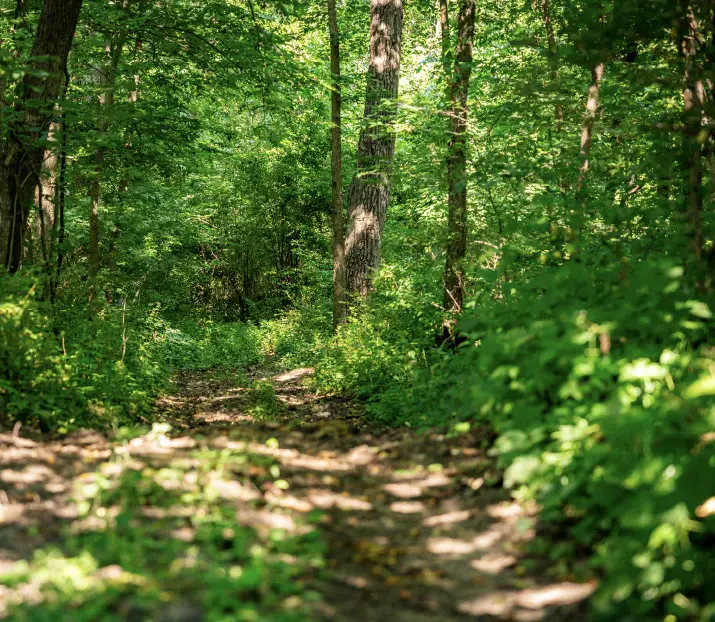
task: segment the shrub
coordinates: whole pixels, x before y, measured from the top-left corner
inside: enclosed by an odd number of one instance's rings
[[[369,408],[372,416],[389,425],[443,426],[460,422],[491,424],[498,436],[493,450],[505,472],[505,481],[519,498],[539,501],[544,522],[565,528],[577,543],[593,553],[592,565],[604,577],[593,603],[596,620],[711,619],[715,612],[708,602],[715,576],[713,489],[715,478],[715,353],[708,337],[713,334],[712,300],[700,297],[683,277],[683,268],[667,263],[637,264],[629,272],[573,262],[548,270],[502,298],[466,312],[458,329],[467,342],[454,355],[434,349],[416,364],[413,344],[374,320],[350,327],[338,340],[340,370],[325,365],[320,373],[337,375],[348,386],[366,385],[378,394]]]

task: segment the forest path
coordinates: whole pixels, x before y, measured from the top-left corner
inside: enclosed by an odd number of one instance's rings
[[[188,373],[177,376],[175,393],[158,401],[157,408],[163,421],[148,433],[109,440],[96,433],[77,433],[61,440],[30,440],[15,434],[0,435],[0,511],[0,616],[21,620],[299,621],[312,620],[411,622],[474,620],[581,620],[594,584],[564,580],[557,563],[525,554],[523,544],[534,538],[535,518],[530,511],[510,500],[486,451],[488,433],[478,430],[454,436],[397,430],[378,432],[365,428],[358,406],[346,400],[318,398],[305,385],[312,370],[300,369],[270,377],[263,374]]]

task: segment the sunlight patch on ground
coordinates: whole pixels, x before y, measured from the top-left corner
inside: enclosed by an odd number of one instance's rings
[[[402,514],[419,514],[425,512],[426,508],[425,504],[419,501],[400,501],[391,503],[389,507],[391,511]]]
[[[517,560],[514,556],[497,553],[490,553],[481,558],[473,559],[470,563],[471,567],[480,572],[489,575],[497,575],[506,569],[516,564]]]
[[[316,507],[322,509],[330,509],[335,507],[342,510],[351,511],[368,511],[373,509],[373,505],[368,501],[350,496],[345,493],[338,493],[328,490],[312,490],[307,493],[308,500]]]
[[[439,515],[432,516],[427,518],[423,521],[424,525],[429,527],[446,526],[462,522],[468,520],[473,514],[467,510],[461,510]]]
[[[273,380],[278,383],[285,383],[296,382],[312,375],[314,372],[314,368],[300,368],[279,374],[273,377]]]
[[[206,581],[234,583],[243,576],[247,582],[257,580],[241,568],[256,554],[255,571],[267,560],[279,560],[287,575],[261,579],[291,586],[301,594],[311,585],[290,580],[296,564],[310,568],[301,581],[315,575],[321,548],[310,549],[318,530],[325,539],[343,590],[358,589],[378,605],[366,605],[362,620],[393,607],[426,612],[414,620],[436,619],[459,598],[461,615],[525,621],[548,618],[547,608],[579,603],[593,588],[564,583],[534,588],[536,580],[519,572],[519,542],[533,537],[533,512],[505,499],[484,482],[484,457],[468,465],[459,456],[475,445],[473,438],[447,439],[401,432],[363,434],[335,401],[328,405],[296,383],[313,371],[304,369],[277,376],[276,398],[296,406],[269,420],[257,420],[242,411],[271,392],[248,391],[245,403],[234,402],[237,391],[211,383],[212,395],[174,401],[183,418],[173,432],[167,424],[156,425],[150,432],[111,444],[96,434],[78,434],[67,441],[42,443],[0,435],[0,483],[6,484],[12,499],[0,492],[0,526],[12,535],[38,529],[48,540],[59,536],[47,525],[64,515],[64,528],[76,541],[93,542],[95,561],[82,570],[81,580],[93,588],[111,591],[110,582],[145,581],[131,593],[146,589],[155,568],[131,568],[132,576],[121,567],[127,547],[140,546],[147,564],[156,564],[170,577],[189,576],[194,587]],[[28,608],[36,597],[47,598],[46,586],[28,580],[11,595]],[[246,422],[237,428],[200,426],[190,435],[175,432],[216,415],[218,424]],[[326,593],[322,595],[339,614],[345,604],[343,596]],[[32,550],[43,543],[31,542],[11,554],[32,560]],[[60,564],[68,573],[85,562],[65,558]],[[231,551],[244,559],[225,565],[219,561]],[[216,547],[210,566],[202,558],[208,547]],[[160,587],[174,597],[173,579]],[[185,609],[184,596],[177,596],[176,611]],[[301,541],[297,548],[280,544],[293,538]],[[316,422],[316,413],[327,411],[331,417]],[[91,602],[91,590],[75,595]],[[101,559],[115,545],[117,556]],[[0,583],[0,600],[9,595]],[[455,444],[446,453],[445,443]]]
[[[557,606],[562,607],[577,604],[592,595],[596,587],[595,583],[580,584],[567,582],[526,589],[518,591],[503,591],[490,593],[470,601],[459,603],[459,610],[463,613],[475,616],[491,615],[506,620],[541,620],[545,614],[544,608]],[[536,615],[541,617],[530,617]]]

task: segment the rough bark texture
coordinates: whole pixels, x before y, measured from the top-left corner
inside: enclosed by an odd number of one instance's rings
[[[114,103],[114,93],[117,71],[128,31],[124,27],[118,34],[106,36],[104,49],[105,61],[98,78],[100,93],[98,97],[98,104],[100,108],[98,119],[98,129],[100,136],[107,134],[109,127],[106,110],[111,109]],[[89,255],[89,276],[96,276],[100,269],[101,259],[99,244],[100,233],[99,220],[99,207],[101,199],[101,184],[106,148],[101,145],[96,148],[95,155],[95,173],[90,190],[90,202],[89,225],[90,238]],[[124,0],[122,7],[125,12],[129,9],[129,0]]]
[[[40,176],[40,183],[35,190],[35,202],[36,208],[31,216],[30,223],[35,248],[28,247],[28,258],[33,251],[46,261],[49,257],[51,242],[51,235],[55,225],[56,174],[58,161],[56,144],[60,126],[59,122],[53,121],[50,126],[47,139],[49,144],[44,155]]]
[[[15,109],[15,120],[9,127],[0,165],[0,257],[10,272],[15,272],[21,264],[23,252],[23,241],[36,188],[39,183],[48,132],[55,116],[54,105],[61,91],[64,71],[83,0],[45,0],[41,14],[26,74],[20,87]]]
[[[328,9],[330,40],[332,85],[331,98],[331,163],[332,179],[331,183],[332,197],[332,242],[333,264],[333,330],[347,321],[345,254],[345,239],[342,188],[342,155],[341,132],[341,107],[342,103],[340,77],[340,53],[339,32],[335,0],[328,0]]]
[[[348,292],[365,298],[370,290],[373,275],[380,263],[381,242],[390,195],[390,177],[395,147],[394,122],[396,114],[396,100],[398,92],[403,20],[403,0],[371,0],[370,55],[364,116],[357,152],[357,169],[349,190],[349,224],[345,247],[346,259],[346,280]]]
[[[467,235],[467,127],[468,113],[467,104],[469,83],[471,74],[476,3],[475,0],[459,0],[457,41],[455,55],[455,64],[449,89],[451,135],[448,147],[448,220],[449,237],[447,246],[444,285],[444,308],[458,312],[462,310],[464,297],[464,270],[463,265],[466,253]],[[442,33],[443,38],[449,36],[449,29],[443,26]]]

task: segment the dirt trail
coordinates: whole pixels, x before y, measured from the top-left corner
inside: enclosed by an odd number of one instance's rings
[[[426,622],[428,620],[583,620],[585,604],[595,585],[561,579],[562,570],[547,561],[528,557],[523,545],[534,537],[535,518],[499,486],[499,476],[483,449],[488,443],[486,432],[478,430],[450,438],[437,434],[419,435],[402,429],[376,433],[365,428],[357,406],[344,400],[319,399],[304,386],[311,370],[296,370],[261,380],[258,373],[249,379],[249,388],[230,375],[184,374],[178,378],[176,394],[160,400],[157,409],[172,431],[157,426],[151,433],[111,442],[96,433],[81,433],[56,441],[0,435],[0,616],[18,615],[18,619],[46,620],[54,607],[66,612],[68,606],[83,612],[85,592],[106,593],[110,585],[119,595],[108,598],[106,611],[119,620],[212,620],[201,600],[213,584],[208,571],[190,575],[190,563],[173,574],[165,572],[161,611],[135,597],[142,578],[148,590],[140,562],[122,561],[127,543],[111,544],[133,528],[145,540],[169,538],[178,546],[168,559],[173,569],[177,559],[196,554],[189,544],[207,541],[203,527],[210,518],[227,542],[237,537],[234,532],[245,528],[285,570],[295,592],[282,599],[265,596],[271,589],[279,566],[252,597],[267,603],[256,609],[258,618],[242,614],[219,619]],[[24,581],[1,581],[19,560],[32,560],[35,551],[65,544],[72,533],[74,551],[90,552],[98,561],[89,571],[84,593],[79,588],[64,597],[58,587],[48,593],[49,580],[29,572]],[[271,552],[276,532],[298,538],[314,533],[316,545],[298,545],[298,550]],[[217,565],[229,545],[220,544],[207,563]],[[162,563],[160,550],[147,557],[146,565]],[[55,619],[110,619],[110,614]],[[296,618],[281,617],[275,612],[292,610]],[[172,583],[181,577],[183,587],[172,592]],[[319,547],[304,555],[300,546]],[[121,518],[130,506],[132,513],[123,524]],[[225,581],[226,570],[214,580]],[[114,558],[107,551],[119,546]]]

